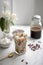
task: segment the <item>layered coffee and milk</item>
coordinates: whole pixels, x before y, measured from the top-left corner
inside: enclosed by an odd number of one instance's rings
[[[33,26],[31,29],[31,37],[37,39],[39,39],[41,36],[41,27],[39,26]]]

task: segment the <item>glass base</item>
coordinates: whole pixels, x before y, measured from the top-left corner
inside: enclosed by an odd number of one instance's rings
[[[20,53],[19,53],[16,51],[15,50],[16,54],[21,55],[25,54],[26,50],[25,48],[24,51]]]

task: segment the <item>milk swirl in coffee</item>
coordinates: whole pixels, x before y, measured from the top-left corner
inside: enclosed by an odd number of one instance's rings
[[[33,26],[31,29],[31,37],[37,39],[41,37],[41,27],[39,26]]]

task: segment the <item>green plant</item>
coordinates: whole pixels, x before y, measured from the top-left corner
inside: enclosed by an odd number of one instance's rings
[[[14,23],[17,19],[16,14],[15,13],[11,13],[11,11],[6,9],[8,8],[6,7],[9,7],[9,5],[8,1],[4,1],[3,3],[3,7],[2,16],[0,19],[0,27],[2,31],[6,31],[4,30],[8,31],[8,30],[10,26],[10,25],[14,25]]]
[[[2,16],[0,19],[0,27],[2,31],[4,31],[5,25],[5,20]]]

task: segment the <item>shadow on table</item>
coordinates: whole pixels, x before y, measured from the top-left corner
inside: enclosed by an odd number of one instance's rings
[[[28,41],[29,40],[31,41],[36,39],[29,37],[28,37]]]
[[[8,64],[10,65],[12,63],[19,59],[19,57],[23,56],[21,55],[19,55],[14,52],[14,56],[10,58],[5,58],[4,60],[0,61],[0,65],[1,63],[2,65],[5,64],[5,65]],[[23,55],[24,55],[24,54],[23,53]],[[2,63],[3,63],[3,64],[2,64]]]

